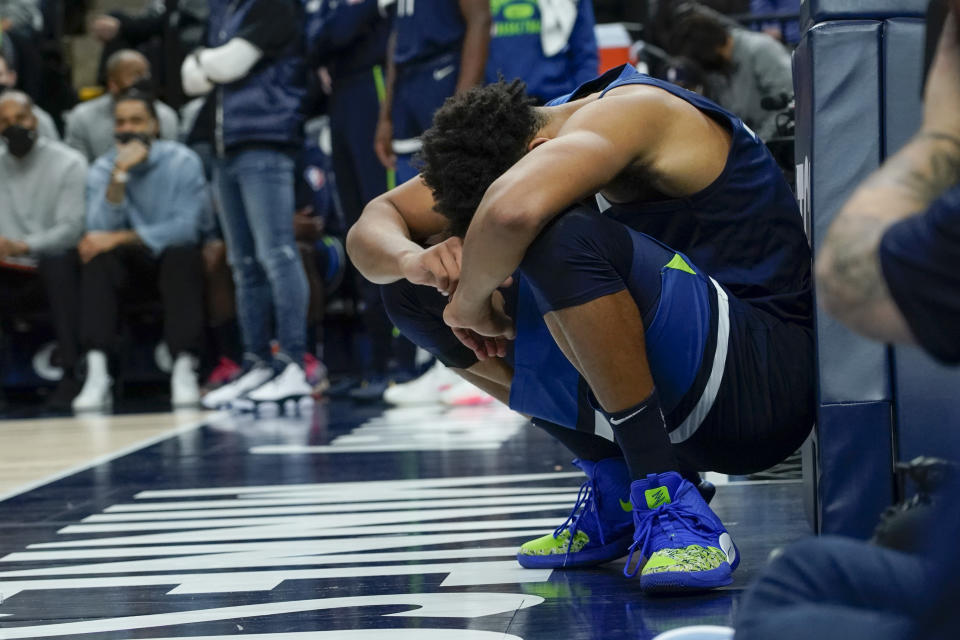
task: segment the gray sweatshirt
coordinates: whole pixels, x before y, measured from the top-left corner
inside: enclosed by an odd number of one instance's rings
[[[66,116],[65,142],[85,155],[89,162],[93,163],[96,159],[115,147],[114,101],[109,93],[93,100],[79,104]],[[155,104],[160,122],[160,138],[174,140],[178,139],[178,116],[172,108],[157,100]]]
[[[84,230],[87,163],[81,154],[59,142],[40,137],[33,150],[21,159],[14,158],[5,147],[0,148],[0,235],[13,240],[26,241],[32,256],[56,253],[76,245]]]
[[[780,43],[768,35],[741,29],[734,29],[730,32],[734,42],[732,57],[734,69],[729,76],[711,74],[707,79],[707,83],[716,102],[739,117],[764,141],[776,136],[776,122],[777,112],[763,109],[761,103],[764,97],[778,98],[782,92],[793,96],[792,70],[790,54]]]

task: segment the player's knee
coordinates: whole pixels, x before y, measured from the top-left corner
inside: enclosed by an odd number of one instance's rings
[[[625,279],[630,273],[633,256],[633,245],[629,230],[624,225],[584,207],[576,207],[559,216],[546,227],[529,248],[521,265],[521,271],[531,285],[552,308],[556,300],[565,299],[596,288],[597,283]]]
[[[599,247],[594,237],[599,215],[585,208],[578,207],[560,215],[544,228],[527,250],[521,267],[525,275],[534,283],[547,279],[553,280],[569,269],[575,269],[582,264],[584,258],[600,258]]]
[[[430,315],[421,303],[421,293],[416,289],[427,289],[413,284],[405,280],[401,280],[380,287],[380,294],[387,315],[393,324],[405,335],[409,335],[408,331],[411,326],[420,325]]]
[[[595,231],[598,215],[585,208],[576,207],[558,216],[544,228],[527,250],[524,260],[524,267],[563,263],[571,254],[594,250],[593,244],[589,240]]]

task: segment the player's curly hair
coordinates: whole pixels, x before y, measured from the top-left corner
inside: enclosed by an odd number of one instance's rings
[[[432,127],[422,135],[422,149],[418,156],[421,176],[432,192],[435,200],[435,209],[449,220],[448,232],[456,236],[463,237],[487,188],[526,153],[527,146],[544,123],[544,118],[534,108],[534,100],[525,93],[526,85],[518,79],[508,83],[501,78],[497,83],[472,89],[448,99],[434,115]]]

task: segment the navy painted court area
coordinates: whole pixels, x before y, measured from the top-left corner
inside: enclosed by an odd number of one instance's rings
[[[568,453],[517,415],[500,408],[359,410],[349,405],[319,405],[310,417],[250,417],[219,415],[199,427],[0,503],[0,638],[194,638],[455,640],[587,638],[649,638],[679,625],[729,624],[744,588],[774,548],[807,534],[799,482],[737,483],[720,486],[713,504],[744,556],[731,587],[697,595],[651,598],[621,574],[623,560],[598,569],[561,572],[522,570],[513,557],[518,544],[560,525],[575,501],[582,475],[570,466]]]

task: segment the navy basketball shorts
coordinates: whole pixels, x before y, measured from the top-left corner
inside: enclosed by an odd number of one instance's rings
[[[460,67],[460,53],[449,53],[428,60],[409,64],[397,70],[391,115],[393,126],[394,141],[393,145],[397,158],[397,183],[401,184],[417,175],[418,171],[413,163],[413,156],[420,148],[419,136],[431,126],[434,113],[440,108],[448,97],[454,95]]]

